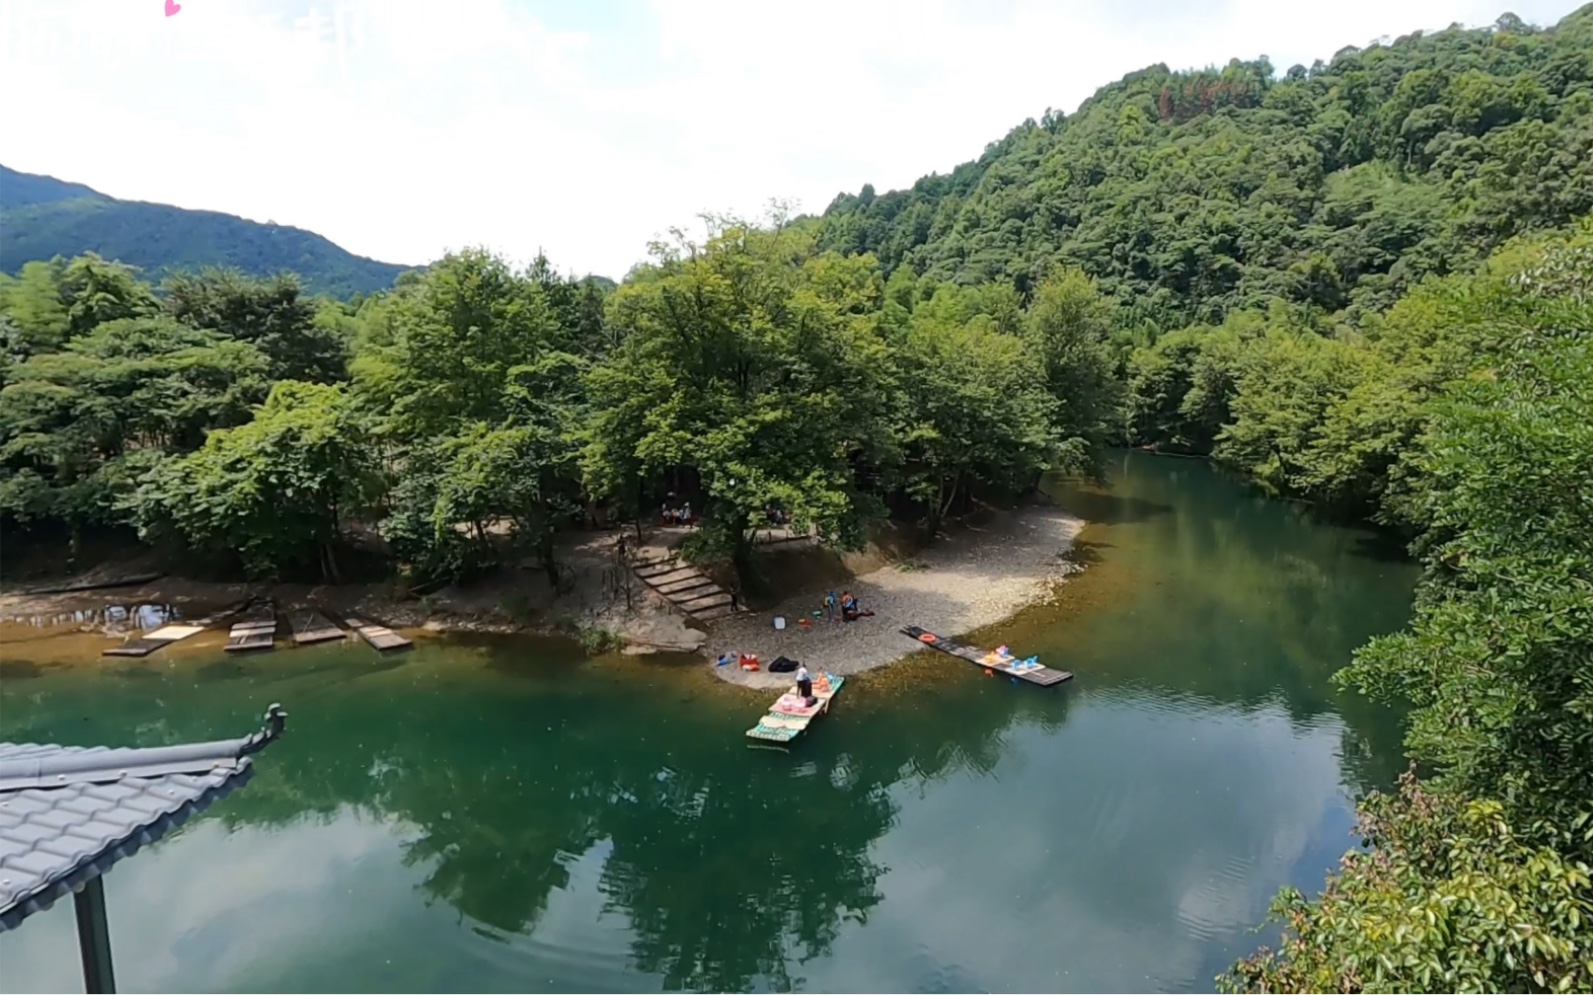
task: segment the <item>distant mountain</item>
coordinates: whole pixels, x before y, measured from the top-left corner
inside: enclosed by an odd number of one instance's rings
[[[355,256],[320,235],[297,228],[258,223],[230,215],[113,198],[82,185],[0,167],[0,271],[14,274],[27,262],[91,251],[142,269],[146,278],[157,279],[166,272],[213,266],[229,267],[263,277],[287,270],[300,275],[309,291],[345,297],[357,292],[369,293],[389,287],[407,267]]]

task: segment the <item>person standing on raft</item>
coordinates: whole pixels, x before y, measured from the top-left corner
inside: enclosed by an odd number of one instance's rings
[[[812,682],[810,674],[805,665],[799,663],[795,676],[798,694],[806,703],[812,699]]]

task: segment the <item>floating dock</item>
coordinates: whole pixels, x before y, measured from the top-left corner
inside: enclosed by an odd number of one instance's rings
[[[1020,660],[1012,659],[997,661],[993,653],[976,649],[942,637],[916,626],[906,626],[901,629],[903,634],[917,641],[926,648],[936,649],[974,664],[991,673],[1005,675],[1039,686],[1053,686],[1071,679],[1074,675],[1070,672],[1045,667],[1037,664],[1024,666]]]
[[[358,617],[347,617],[346,621],[350,628],[367,643],[378,650],[383,651],[408,647],[413,645],[411,640],[396,633],[389,628]]]
[[[228,653],[267,650],[274,647],[277,622],[274,610],[267,607],[254,610],[242,621],[235,624],[231,627],[225,649]]]
[[[193,636],[216,624],[218,620],[239,610],[235,607],[226,611],[189,622],[171,622],[163,625],[138,638],[132,639],[102,651],[102,655],[143,658],[166,646]]]
[[[307,645],[347,638],[347,633],[321,613],[310,610],[294,613],[290,618],[293,634],[293,640],[296,645]]]
[[[795,686],[772,705],[767,713],[754,728],[748,730],[746,736],[751,739],[783,744],[788,743],[802,735],[816,718],[826,713],[834,696],[844,684],[844,677],[822,674],[813,683],[813,697],[817,699],[816,704],[809,706],[799,697]]]

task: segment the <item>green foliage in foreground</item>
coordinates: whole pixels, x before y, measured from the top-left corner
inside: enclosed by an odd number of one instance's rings
[[[1588,991],[1593,985],[1593,964],[1584,945],[1593,904],[1587,865],[1572,862],[1554,849],[1523,842],[1496,802],[1467,801],[1454,793],[1426,791],[1408,776],[1398,797],[1375,796],[1363,803],[1359,830],[1372,849],[1349,853],[1322,895],[1310,901],[1293,889],[1278,898],[1273,914],[1290,929],[1279,952],[1266,952],[1242,962],[1225,981],[1227,990],[1269,992],[1389,992]]]
[[[1318,900],[1287,894],[1275,911],[1287,928],[1282,948],[1245,961],[1222,981],[1234,991],[1586,991],[1593,986],[1593,497],[1593,240],[1592,220],[1572,234],[1511,247],[1475,279],[1434,285],[1396,309],[1375,340],[1304,345],[1275,331],[1240,340],[1236,354],[1268,357],[1240,367],[1232,403],[1236,421],[1219,432],[1218,453],[1255,462],[1262,477],[1284,466],[1310,471],[1282,483],[1366,491],[1367,481],[1398,481],[1380,492],[1385,512],[1415,531],[1426,569],[1411,627],[1364,647],[1338,680],[1376,698],[1414,706],[1407,743],[1410,754],[1438,772],[1425,789],[1409,782],[1398,798],[1373,798],[1362,808],[1371,854],[1352,854]],[[1235,447],[1236,438],[1268,443]]]

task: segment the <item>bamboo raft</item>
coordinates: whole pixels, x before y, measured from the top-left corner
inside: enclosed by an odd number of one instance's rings
[[[219,620],[239,610],[237,606],[229,610],[189,622],[169,622],[137,638],[128,640],[116,646],[103,650],[101,655],[143,658],[164,647],[197,634],[216,624]]]
[[[232,626],[224,649],[228,653],[270,650],[274,647],[277,622],[275,611],[269,607],[262,607],[254,610],[242,621]]]
[[[361,618],[347,617],[346,622],[354,632],[370,645],[378,650],[383,651],[408,647],[412,645],[411,640],[396,633],[389,628]]]
[[[102,650],[102,656],[145,657],[170,644],[190,637],[204,630],[204,625],[178,623],[171,623],[160,627],[138,638],[126,641],[116,646]]]
[[[1074,675],[1070,672],[1045,667],[1036,663],[1026,663],[1013,657],[999,657],[993,652],[979,650],[942,637],[916,626],[906,626],[901,629],[903,634],[917,641],[926,648],[936,649],[969,662],[984,669],[987,673],[1004,675],[1039,686],[1053,686],[1071,679]]]
[[[296,645],[306,645],[347,638],[347,633],[321,613],[311,610],[294,613],[290,619],[293,631],[293,640]]]
[[[844,684],[844,677],[822,674],[813,683],[813,696],[818,702],[812,706],[803,705],[794,686],[771,706],[767,714],[746,735],[751,739],[784,744],[788,743],[802,735],[816,718],[826,713],[834,696]]]

